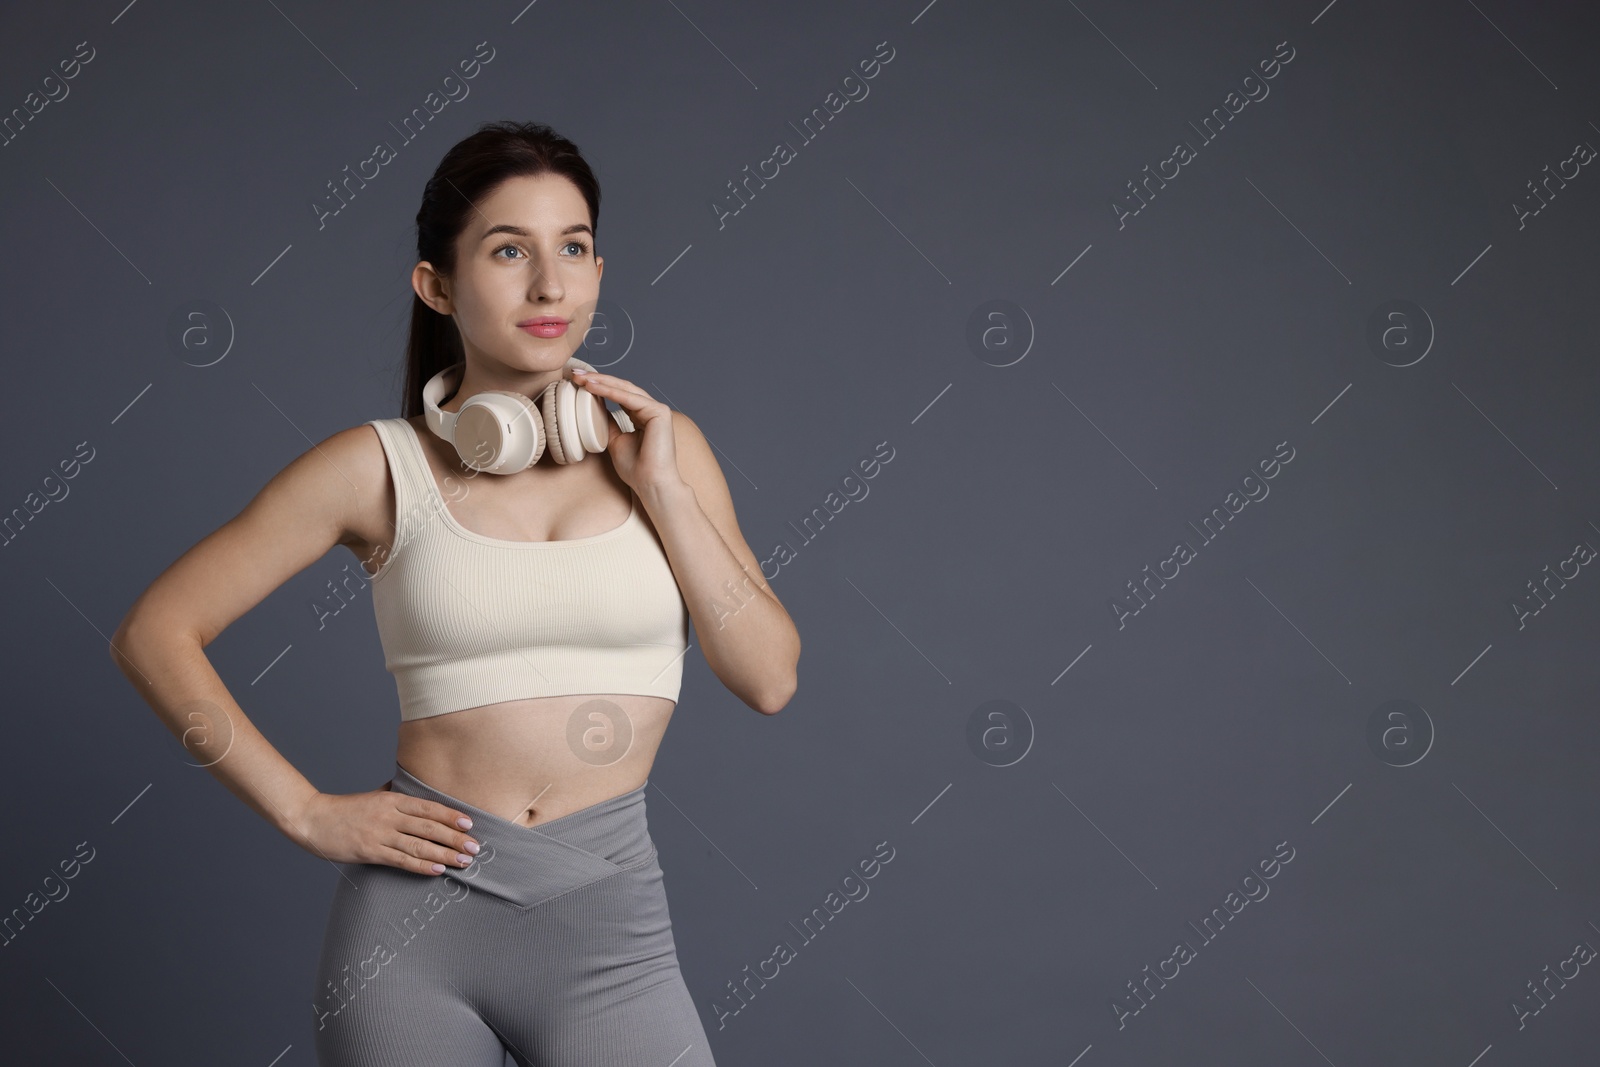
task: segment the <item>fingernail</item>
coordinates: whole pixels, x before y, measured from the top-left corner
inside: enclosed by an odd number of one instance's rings
[[[457,825],[464,830],[469,830],[472,826],[472,822],[470,818],[462,817],[457,819]]]
[[[469,864],[473,858],[467,855],[458,853],[457,862],[463,865]]]
[[[480,852],[480,847],[476,842],[468,840],[463,846],[467,851],[475,855]]]
[[[441,864],[435,863],[430,866],[434,874],[443,873],[446,868]]]

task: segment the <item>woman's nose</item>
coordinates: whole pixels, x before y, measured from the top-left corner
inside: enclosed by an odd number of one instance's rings
[[[534,263],[529,287],[531,295],[542,296],[557,299],[563,294],[558,272],[543,264]]]

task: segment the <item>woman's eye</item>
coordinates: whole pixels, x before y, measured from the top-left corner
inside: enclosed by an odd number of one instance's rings
[[[568,241],[563,247],[564,250],[577,249],[570,254],[572,258],[581,257],[589,251],[589,246],[580,240]],[[505,244],[495,249],[492,255],[501,258],[518,258],[516,257],[503,257],[499,254],[508,251],[516,252],[521,256],[521,249],[511,244]]]

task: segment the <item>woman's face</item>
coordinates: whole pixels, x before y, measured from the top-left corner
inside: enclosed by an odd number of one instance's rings
[[[507,179],[476,205],[456,243],[456,271],[444,284],[449,296],[448,309],[434,307],[453,315],[467,352],[519,372],[560,369],[582,344],[597,304],[603,261],[593,254],[594,237],[587,202],[574,184],[563,176],[548,173]],[[543,316],[567,320],[566,331],[550,338],[518,325]]]

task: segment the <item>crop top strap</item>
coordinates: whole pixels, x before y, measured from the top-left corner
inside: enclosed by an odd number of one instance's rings
[[[369,420],[377,432],[386,456],[396,497],[396,517],[398,522],[415,521],[428,513],[427,505],[437,490],[413,427],[402,418]]]

